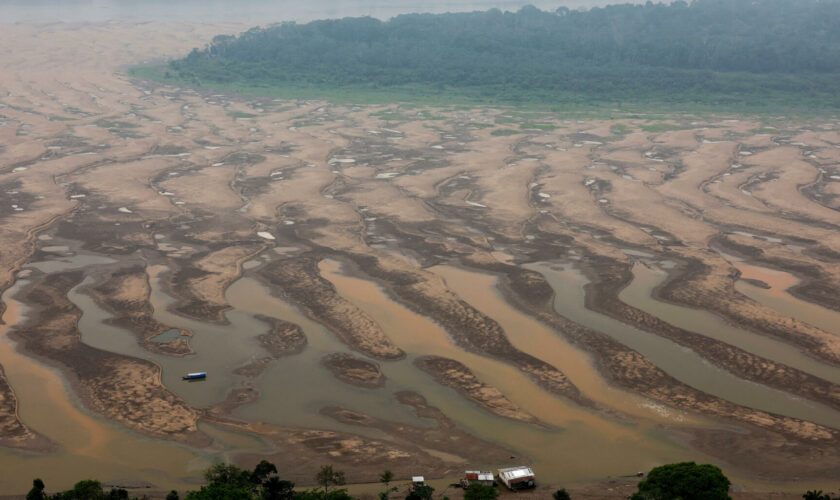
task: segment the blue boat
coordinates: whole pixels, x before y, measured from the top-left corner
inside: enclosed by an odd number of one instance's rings
[[[207,376],[206,372],[196,372],[194,373],[189,373],[181,378],[184,380],[192,380],[203,379]]]

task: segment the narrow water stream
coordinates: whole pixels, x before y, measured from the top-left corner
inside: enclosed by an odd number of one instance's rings
[[[25,320],[27,308],[13,297],[28,282],[21,280],[5,292],[2,299],[8,308],[2,317],[6,324],[0,326],[0,359],[9,382],[16,392],[21,419],[33,429],[59,444],[59,451],[47,454],[28,454],[0,448],[0,491],[28,491],[34,477],[41,477],[52,491],[69,487],[81,478],[96,477],[104,480],[127,479],[148,481],[162,488],[182,488],[188,485],[184,480],[198,478],[201,469],[211,463],[210,453],[197,452],[176,444],[145,438],[80,409],[78,401],[58,371],[17,352],[14,342],[6,335],[10,328]]]
[[[256,280],[246,277],[238,280],[227,289],[226,298],[237,311],[250,314],[262,314],[294,323],[301,327],[307,339],[307,345],[302,353],[278,359],[269,364],[265,371],[255,382],[255,387],[262,393],[259,400],[237,410],[236,414],[245,418],[260,420],[279,424],[359,432],[358,428],[338,423],[317,413],[324,406],[335,405],[410,424],[424,424],[407,408],[395,403],[391,391],[402,389],[389,381],[384,389],[372,390],[357,387],[341,382],[321,365],[321,357],[336,352],[350,352],[349,348],[323,326],[308,318],[291,305],[272,295]],[[365,358],[363,354],[353,353],[359,357]],[[268,355],[263,351],[259,356]]]
[[[571,478],[590,478],[621,474],[644,469],[649,464],[697,455],[676,445],[651,421],[645,420],[635,424],[621,424],[587,411],[566,400],[547,393],[511,365],[460,350],[439,325],[391,300],[380,286],[372,282],[342,274],[340,263],[333,261],[323,261],[320,265],[321,274],[333,284],[340,294],[374,318],[394,342],[408,353],[408,359],[400,362],[383,364],[382,368],[393,386],[409,388],[423,395],[433,405],[438,407],[461,427],[479,437],[520,450],[529,456],[547,480],[567,480]],[[494,416],[468,402],[454,391],[440,386],[430,377],[411,365],[411,360],[420,355],[438,355],[458,360],[471,369],[479,379],[498,388],[516,404],[545,422],[560,429],[542,429]]]
[[[607,386],[588,359],[549,329],[507,305],[495,289],[495,277],[448,267],[434,268],[455,292],[500,323],[518,348],[558,366],[589,396],[638,418],[636,423],[618,423],[549,394],[509,364],[460,350],[440,326],[391,300],[376,283],[342,274],[339,262],[325,261],[320,264],[321,274],[335,285],[340,294],[372,316],[392,340],[409,354],[405,360],[379,363],[388,380],[384,388],[371,391],[341,383],[319,363],[324,354],[351,350],[327,330],[247,276],[234,282],[225,293],[233,309],[226,313],[229,325],[215,325],[182,317],[167,310],[174,300],[161,290],[162,266],[150,267],[154,316],[160,322],[195,332],[190,342],[197,354],[179,358],[151,353],[144,349],[131,332],[103,323],[111,316],[80,290],[88,281],[70,291],[69,298],[84,312],[78,325],[84,342],[95,347],[156,362],[162,366],[164,383],[188,402],[201,408],[221,401],[230,389],[245,383],[254,385],[262,395],[257,401],[236,410],[237,416],[279,424],[353,432],[381,438],[379,431],[339,423],[318,414],[323,405],[338,405],[394,421],[421,426],[432,425],[395,401],[393,393],[406,389],[420,393],[462,428],[481,438],[499,443],[530,457],[545,481],[583,480],[644,470],[661,463],[698,458],[697,453],[672,440],[659,424],[704,426],[711,424]],[[58,372],[16,353],[5,335],[0,343],[0,359],[21,401],[21,415],[29,425],[63,445],[60,452],[45,456],[28,456],[0,450],[0,467],[12,472],[0,478],[0,490],[24,491],[31,483],[31,471],[51,470],[40,475],[51,484],[65,486],[83,476],[141,479],[162,487],[183,487],[181,477],[194,476],[214,458],[243,450],[259,450],[260,440],[201,424],[201,428],[217,440],[213,451],[196,451],[174,444],[143,438],[80,410]],[[513,402],[553,427],[543,429],[491,415],[413,366],[415,357],[428,354],[444,356],[463,362],[480,379],[500,389]],[[259,377],[250,381],[232,373],[236,368],[267,355],[255,339],[270,327],[253,316],[258,313],[299,324],[309,341],[303,353],[273,360]],[[559,270],[546,267],[546,275],[554,287],[573,295],[559,299],[558,311],[579,310],[596,325],[604,318],[582,308],[584,278],[578,274],[549,277]],[[101,257],[81,255],[32,265],[48,272],[114,262]],[[23,280],[5,294],[7,323],[14,324],[24,307],[11,297],[24,284]],[[188,371],[208,371],[207,381],[187,384],[180,376]],[[667,341],[664,347],[653,340],[666,358],[676,348]],[[432,451],[457,461],[457,450]],[[617,335],[645,337],[625,330]],[[818,411],[804,405],[797,411]]]
[[[609,386],[595,367],[591,356],[586,352],[573,346],[552,329],[510,306],[501,296],[498,290],[496,276],[448,266],[436,266],[428,270],[444,278],[449,288],[481,312],[499,323],[511,343],[518,349],[558,368],[589,398],[628,414],[658,419],[667,409],[637,395]]]
[[[735,327],[719,317],[706,311],[681,306],[653,299],[651,295],[655,287],[661,284],[667,277],[667,271],[654,268],[642,263],[636,263],[633,268],[634,280],[620,293],[619,298],[627,304],[647,312],[675,326],[713,338],[717,339],[755,354],[790,366],[832,382],[840,384],[840,369],[819,362],[804,354],[795,347],[752,332]]]
[[[782,314],[799,320],[817,327],[829,333],[840,335],[840,313],[793,296],[786,291],[801,282],[798,278],[787,272],[752,265],[742,261],[731,261],[732,265],[742,273],[741,278],[757,280],[765,283],[771,287],[766,289],[743,280],[736,281],[736,289],[757,302]]]
[[[638,329],[607,316],[586,309],[584,302],[584,287],[588,280],[577,270],[571,267],[545,263],[525,265],[525,267],[543,274],[555,292],[554,309],[564,317],[610,336],[645,356],[665,372],[684,383],[697,389],[744,406],[798,418],[834,427],[840,422],[840,413],[823,405],[799,398],[791,394],[741,379],[726,371],[716,367],[690,350],[661,337]]]

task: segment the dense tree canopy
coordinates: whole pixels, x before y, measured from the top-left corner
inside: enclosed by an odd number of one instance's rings
[[[551,13],[528,6],[514,13],[495,10],[467,13],[402,15],[385,22],[370,18],[351,18],[316,21],[305,24],[287,23],[247,31],[239,36],[219,36],[207,47],[169,65],[178,76],[200,82],[276,85],[299,83],[330,85],[366,85],[378,88],[401,85],[423,85],[459,88],[485,88],[501,94],[563,91],[621,98],[644,97],[664,92],[684,95],[706,92],[729,94],[764,92],[822,92],[830,94],[840,88],[840,30],[835,25],[840,16],[840,0],[696,0],[690,4],[680,1],[669,4],[617,5],[581,11],[560,8]]]
[[[653,468],[645,480],[638,484],[638,492],[632,496],[632,500],[730,500],[728,493],[730,482],[718,467],[710,464],[699,465],[693,462],[682,462]]]

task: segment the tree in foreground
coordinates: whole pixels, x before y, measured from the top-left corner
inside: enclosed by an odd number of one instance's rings
[[[306,490],[295,493],[294,498],[296,500],[323,500],[323,492],[319,489],[314,489],[310,490]],[[346,489],[334,489],[329,491],[328,496],[328,500],[354,500],[353,497],[348,494]]]
[[[394,476],[393,472],[389,470],[385,470],[379,477],[379,482],[383,483],[385,487],[384,491],[380,492],[378,496],[380,500],[387,500],[392,492],[398,491],[396,490],[399,488],[390,486],[390,484],[393,480]]]
[[[431,500],[432,496],[434,492],[434,488],[430,486],[426,485],[420,485],[422,486],[417,486],[412,489],[405,498],[408,500]]]
[[[324,500],[328,500],[329,491],[329,487],[334,485],[339,486],[345,484],[345,477],[343,472],[339,471],[335,471],[331,465],[326,465],[321,467],[320,471],[315,476],[316,481],[323,489],[323,496]]]
[[[833,497],[827,493],[823,493],[822,490],[811,490],[802,495],[804,500],[840,500],[840,497]]]
[[[217,464],[209,468],[204,474],[208,484],[197,491],[192,491],[187,494],[186,500],[290,500],[295,499],[294,483],[280,479],[277,475],[277,470],[275,465],[263,459],[252,471],[245,470],[230,464]]]
[[[292,500],[295,498],[294,483],[286,480],[282,480],[276,476],[271,476],[262,483],[262,490],[260,496],[262,500]]]
[[[465,489],[464,496],[464,500],[495,500],[500,495],[497,489],[491,485],[487,485],[478,483],[472,483]]]
[[[653,468],[645,480],[639,483],[637,492],[632,496],[631,500],[731,500],[728,494],[730,482],[718,467],[710,464],[697,465],[693,462],[675,463]]]
[[[556,491],[552,494],[552,498],[555,500],[571,500],[571,498],[568,492],[563,488]]]
[[[46,500],[46,494],[44,493],[45,485],[43,481],[39,478],[33,479],[33,485],[32,489],[28,492],[26,496],[26,500]]]

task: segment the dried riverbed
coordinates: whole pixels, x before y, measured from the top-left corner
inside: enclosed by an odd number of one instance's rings
[[[738,482],[754,489],[832,488],[840,469],[840,236],[836,202],[840,125],[830,119],[757,121],[725,116],[606,120],[512,109],[341,105],[305,100],[253,99],[132,80],[114,71],[154,54],[177,56],[221,33],[246,29],[241,25],[180,26],[114,23],[106,25],[8,25],[1,36],[17,51],[0,56],[0,202],[0,282],[5,290],[0,385],[0,490],[22,493],[36,474],[58,489],[83,476],[151,484],[159,488],[190,487],[207,464],[222,458],[247,466],[271,458],[302,486],[327,461],[346,471],[351,482],[375,481],[381,470],[451,479],[466,469],[531,463],[544,484],[596,481],[683,459],[718,463]],[[207,370],[207,380],[187,383],[182,375]],[[77,49],[94,45],[101,50],[94,59]]]

